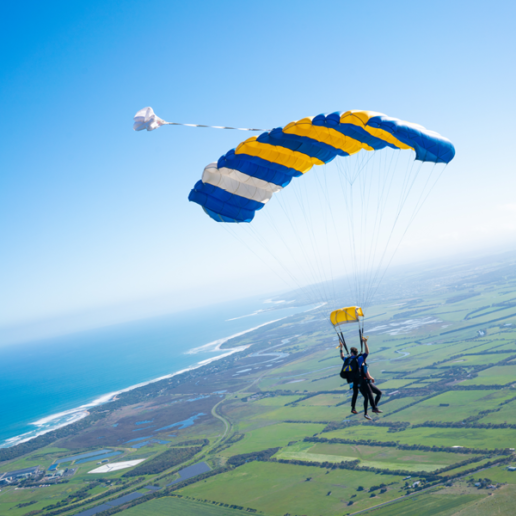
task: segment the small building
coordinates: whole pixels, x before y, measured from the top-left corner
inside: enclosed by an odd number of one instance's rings
[[[412,486],[414,488],[419,487],[421,483],[420,481],[417,481],[413,483]]]
[[[476,488],[477,487],[481,487],[482,484],[478,482],[474,484]]]
[[[507,466],[507,470],[512,472],[515,471],[516,471],[516,467],[509,466],[508,468]]]
[[[7,472],[0,476],[0,481],[4,479],[11,479],[11,481],[20,480],[39,474],[40,470],[38,465],[34,467],[21,469]]]

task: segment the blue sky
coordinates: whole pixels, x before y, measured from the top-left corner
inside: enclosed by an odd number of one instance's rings
[[[186,197],[206,166],[248,136],[239,132],[167,127],[151,133],[132,132],[132,117],[141,107],[152,106],[158,115],[172,121],[243,127],[275,127],[306,116],[346,109],[370,109],[422,124],[453,140],[458,153],[407,238],[402,256],[414,260],[513,245],[516,228],[516,183],[512,153],[515,114],[514,21],[516,10],[513,2],[423,2],[265,1],[259,2],[94,1],[82,2],[35,2],[2,4],[0,95],[2,109],[0,191],[0,328],[22,327],[48,319],[89,314],[90,325],[111,310],[116,320],[284,290],[256,257],[213,223]]]

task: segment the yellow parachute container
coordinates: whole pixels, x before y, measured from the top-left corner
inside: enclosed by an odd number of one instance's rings
[[[352,306],[339,309],[331,312],[330,316],[330,320],[333,326],[339,326],[343,324],[359,322],[360,321],[359,317],[365,317],[361,308],[362,307]]]

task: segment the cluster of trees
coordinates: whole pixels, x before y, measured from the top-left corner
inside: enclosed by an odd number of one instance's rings
[[[245,437],[245,434],[241,434],[235,433],[234,434],[225,441],[224,441],[209,452],[210,455],[213,455],[222,451],[228,448]]]
[[[294,401],[288,403],[283,406],[293,406],[300,402],[304,401],[308,399],[319,395],[328,394],[342,394],[342,390],[323,390],[325,391],[321,391],[311,392],[300,398]],[[348,403],[347,399],[344,403]]]
[[[324,424],[328,425],[333,424],[338,424],[328,421],[323,421],[303,420],[287,420],[283,422],[285,423],[296,424]]]
[[[508,463],[512,459],[505,457],[487,462],[475,468],[473,468],[459,472],[453,475],[448,476],[448,479],[451,480],[470,474],[474,473],[480,468],[482,469],[491,467],[495,465],[500,465]]]
[[[158,455],[152,459],[143,463],[142,463],[132,470],[129,471],[122,476],[126,477],[131,477],[145,475],[156,474],[182,463],[190,459],[202,450],[202,446],[196,447],[172,448]]]
[[[241,399],[242,402],[253,401],[261,399],[268,397],[285,396],[291,396],[296,394],[290,390],[279,389],[276,391],[263,391]]]
[[[480,485],[475,487],[484,488],[493,484],[492,480],[488,478],[479,478],[475,481],[473,478],[469,479],[468,480],[468,484],[471,486],[476,484],[480,484]]]
[[[375,421],[375,426],[387,427],[389,428],[388,433],[392,433],[399,432],[406,430],[410,425],[410,423],[408,422],[389,422]]]
[[[412,429],[413,428],[427,427],[434,428],[467,428],[490,429],[516,429],[516,424],[502,423],[497,424],[491,423],[470,423],[465,420],[461,422],[451,422],[429,421],[419,424],[413,425]],[[480,417],[484,416],[486,414],[482,414]],[[489,413],[490,411],[484,411]]]
[[[31,505],[37,503],[37,501],[35,500],[31,500],[33,501],[30,501],[22,503],[16,505],[17,508],[23,508]]]
[[[171,495],[179,498],[183,498],[191,500],[198,501],[203,503],[215,505],[231,509],[244,511],[252,513],[256,513],[257,509],[241,506],[233,504],[227,504],[223,502],[219,502],[205,499],[200,499],[192,497],[180,495]]]
[[[271,448],[256,452],[244,454],[235,455],[229,458],[227,462],[229,464],[232,466],[237,467],[251,461],[267,461],[281,448],[277,447],[275,448]]]
[[[192,440],[188,440],[173,444],[173,446],[199,446],[203,447],[208,445],[210,441],[207,439],[190,439]]]
[[[464,318],[464,320],[468,320],[476,318],[485,316],[493,313],[511,308],[516,306],[516,303],[510,301],[513,300],[504,301],[499,303],[495,303],[491,305],[487,305],[483,307],[477,309],[467,314]],[[491,308],[495,308],[488,312],[483,313],[476,315],[472,315],[485,310]]]
[[[375,485],[370,487],[369,490],[369,492],[373,492],[377,490],[381,490],[381,493],[383,493],[387,491],[387,485],[383,483],[379,484],[381,485],[375,486]]]
[[[482,461],[485,457],[484,456],[481,456],[477,457],[473,457],[465,460],[439,469],[434,471],[435,474],[439,474],[439,475],[448,471],[468,465],[473,463]]]

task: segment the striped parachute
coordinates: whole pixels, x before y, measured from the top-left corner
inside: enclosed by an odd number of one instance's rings
[[[421,126],[375,112],[354,110],[306,118],[247,139],[205,168],[201,178],[190,192],[189,200],[200,205],[209,216],[246,245],[292,288],[302,292],[305,298],[325,302],[330,306],[350,306],[351,312],[360,307],[360,317],[347,322],[357,322],[362,336],[364,321],[362,310],[371,305],[385,274],[409,227],[448,163],[454,158],[455,148],[449,140]],[[343,333],[355,325],[341,326],[345,321],[330,320],[342,341]],[[322,173],[305,174],[317,164]],[[259,209],[264,214],[254,217]],[[332,317],[345,312],[332,312]],[[306,175],[302,180],[292,180]]]
[[[376,151],[386,148],[414,151],[416,161],[448,164],[453,159],[455,151],[451,142],[438,134],[418,125],[406,122],[370,111],[347,111],[305,118],[246,140],[220,158],[217,163],[212,163],[205,168],[201,180],[197,182],[190,194],[189,200],[201,205],[207,214],[217,222],[234,223],[251,222],[257,210],[262,209],[275,193],[286,187],[294,178],[302,176],[314,166],[327,164],[338,156],[345,158],[362,151]]]
[[[248,248],[292,290],[297,289],[296,298],[308,302],[323,301],[333,307],[361,308],[356,321],[363,332],[364,315],[372,300],[388,302],[390,294],[387,287],[378,289],[410,226],[455,153],[452,143],[440,135],[421,126],[371,111],[346,111],[306,118],[247,139],[205,168],[201,178],[190,192],[189,200],[200,205],[206,213],[237,240]],[[150,107],[136,113],[134,129],[151,131],[163,125],[210,126],[167,122],[156,116]],[[342,327],[340,319],[334,327],[341,338],[353,324]],[[245,131],[262,131],[255,129],[215,126],[215,128]],[[315,166],[319,172],[307,173]],[[231,256],[233,248],[228,248],[227,255]]]

